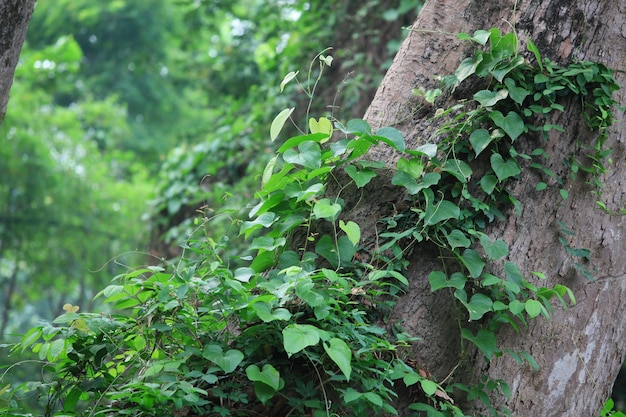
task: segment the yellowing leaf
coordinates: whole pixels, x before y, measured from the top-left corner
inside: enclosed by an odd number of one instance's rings
[[[67,303],[63,305],[63,310],[67,313],[75,313],[79,310],[79,306],[74,306],[71,304]]]

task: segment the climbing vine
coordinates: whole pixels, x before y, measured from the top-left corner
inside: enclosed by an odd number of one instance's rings
[[[470,79],[484,80],[471,98],[435,113],[450,120],[438,130],[437,139],[409,150],[400,131],[390,126],[373,131],[365,120],[352,120],[344,124],[326,117],[311,118],[298,135],[283,141],[265,169],[247,220],[239,223],[240,235],[248,241],[248,252],[234,259],[221,259],[226,242],[214,240],[208,232],[211,219],[204,219],[183,247],[195,254],[166,269],[154,267],[138,269],[118,277],[99,294],[118,314],[79,313],[77,306],[65,305],[65,312],[52,323],[32,328],[13,349],[35,351],[44,366],[43,379],[2,391],[5,410],[16,409],[22,396],[33,395],[45,401],[46,415],[298,415],[331,416],[340,415],[395,414],[399,386],[409,387],[412,394],[410,409],[433,416],[465,416],[454,400],[459,389],[490,408],[489,393],[511,394],[506,381],[483,380],[471,386],[436,381],[411,358],[409,347],[416,336],[384,324],[397,298],[419,277],[407,277],[407,249],[428,242],[441,250],[441,267],[427,276],[432,291],[449,290],[461,308],[460,331],[466,349],[473,345],[489,360],[506,353],[537,368],[537,364],[527,352],[501,351],[494,331],[501,325],[522,326],[539,315],[550,317],[554,299],[566,306],[576,301],[573,292],[564,285],[537,286],[546,276],[534,271],[532,279],[510,260],[507,242],[489,237],[487,226],[522,207],[508,186],[521,175],[525,163],[559,185],[562,180],[541,162],[549,154],[539,146],[528,155],[518,151],[517,143],[524,135],[546,136],[563,128],[550,123],[550,114],[564,110],[562,99],[580,99],[587,126],[598,133],[594,141],[586,144],[586,159],[572,157],[566,162],[573,176],[584,172],[600,194],[604,162],[610,152],[604,142],[612,122],[613,92],[618,88],[609,70],[601,64],[578,61],[563,68],[541,56],[532,42],[528,43],[532,64],[521,55],[516,34],[492,29],[458,36],[476,46],[474,55],[464,60],[453,76],[443,77],[441,89],[419,93],[434,104]],[[408,196],[408,209],[385,218],[376,247],[365,247],[357,219],[347,219],[344,195],[350,187],[363,190],[386,166],[384,162],[364,159],[372,146],[387,145],[400,153],[391,182]],[[302,82],[295,71],[284,78],[281,90],[294,81],[312,97],[320,79],[311,68]],[[277,142],[294,109],[286,109],[275,118],[270,129],[270,139]],[[563,240],[564,248],[574,256],[589,257],[588,250],[572,248]],[[320,54],[316,59],[321,73],[333,58]],[[345,171],[349,184],[336,183]],[[535,189],[548,190],[547,182],[540,181]],[[560,187],[557,194],[567,199],[567,189]],[[481,176],[475,171],[477,163],[483,167]],[[562,232],[574,233],[562,223]]]

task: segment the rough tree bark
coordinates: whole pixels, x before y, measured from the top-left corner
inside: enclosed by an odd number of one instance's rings
[[[0,0],[0,124],[3,121],[6,114],[10,88],[12,84],[15,69],[18,62],[19,56],[26,34],[36,0]]]
[[[623,216],[610,216],[594,209],[597,198],[583,180],[572,181],[561,161],[575,151],[578,135],[592,135],[581,121],[580,106],[570,102],[556,122],[566,127],[566,132],[552,135],[548,143],[541,145],[553,155],[548,167],[564,177],[570,196],[564,203],[557,193],[538,193],[533,190],[539,178],[527,171],[511,186],[524,205],[521,217],[511,213],[506,222],[497,222],[490,231],[492,238],[504,239],[511,249],[510,258],[528,276],[531,271],[544,271],[550,284],[562,283],[570,287],[577,297],[578,304],[567,311],[556,306],[552,320],[536,319],[518,334],[505,326],[497,334],[501,347],[531,353],[541,367],[537,372],[527,365],[519,365],[506,355],[487,363],[477,354],[468,366],[453,373],[453,379],[466,382],[474,380],[483,373],[508,381],[512,390],[511,398],[493,397],[494,405],[507,407],[516,416],[598,416],[602,403],[608,396],[623,359],[626,346],[626,321],[621,319],[626,306],[626,221]],[[456,38],[455,33],[500,27],[506,33],[514,28],[522,40],[531,38],[544,56],[560,64],[581,60],[600,62],[613,69],[618,83],[626,86],[626,3],[622,1],[582,0],[440,0],[427,2],[381,85],[365,117],[373,127],[394,126],[404,132],[409,148],[435,140],[431,110],[411,95],[411,90],[419,85],[430,89],[439,85],[434,76],[451,74],[470,51]],[[416,250],[411,256],[410,278],[412,287],[395,308],[394,315],[414,335],[424,339],[415,346],[414,353],[420,364],[440,380],[447,376],[458,362],[460,350],[455,310],[447,294],[431,294],[427,277],[439,261],[427,250]],[[613,150],[610,171],[603,179],[607,187],[601,199],[614,211],[623,207],[626,195],[626,172],[625,155],[626,126],[622,121],[624,114],[616,109],[617,122],[611,131],[607,143]],[[591,249],[592,257],[588,267],[598,279],[590,282],[573,268],[573,261],[558,241],[559,229],[557,218],[577,232],[570,245]],[[374,231],[378,215],[395,196],[379,192],[361,207],[358,214]],[[380,146],[370,158],[393,161],[396,155]],[[531,151],[534,147],[528,138],[519,138],[517,143]],[[622,89],[614,97],[624,106],[626,90]]]

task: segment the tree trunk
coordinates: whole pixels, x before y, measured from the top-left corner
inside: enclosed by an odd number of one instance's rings
[[[12,84],[15,69],[17,65],[20,53],[26,34],[28,26],[34,7],[36,0],[0,0],[0,124],[3,120],[6,113],[10,88]]]
[[[442,292],[431,293],[427,277],[438,262],[436,253],[420,249],[413,251],[409,268],[411,287],[395,307],[394,316],[411,334],[422,338],[413,351],[421,369],[429,370],[438,381],[452,373],[452,379],[467,383],[484,374],[507,381],[512,391],[510,399],[495,395],[491,400],[496,407],[506,407],[516,416],[599,416],[599,410],[608,396],[623,359],[626,346],[626,322],[622,318],[626,305],[626,222],[623,216],[612,216],[595,209],[597,197],[582,179],[572,180],[562,163],[576,148],[578,135],[593,135],[583,126],[580,106],[570,102],[555,122],[567,128],[564,133],[553,134],[543,146],[551,152],[548,167],[564,178],[569,197],[564,202],[558,193],[539,193],[534,190],[539,177],[526,171],[511,186],[523,205],[522,215],[509,214],[506,221],[496,221],[489,231],[491,237],[506,240],[510,249],[509,259],[517,264],[527,277],[532,270],[545,273],[549,284],[561,283],[572,288],[578,303],[567,310],[556,306],[550,321],[538,317],[517,333],[509,327],[501,327],[496,336],[501,348],[529,352],[541,367],[537,371],[525,363],[521,366],[507,354],[486,363],[480,354],[469,359],[468,365],[455,369],[461,352],[456,311],[450,296]],[[526,0],[522,1],[443,0],[427,2],[384,79],[365,117],[373,127],[394,126],[404,133],[409,149],[434,140],[433,110],[410,93],[416,87],[434,88],[439,84],[434,75],[450,75],[471,51],[457,39],[456,33],[498,27],[504,32],[516,31],[520,40],[532,39],[544,57],[561,64],[582,60],[600,62],[613,69],[618,83],[625,85],[626,41],[626,4],[622,1],[578,0]],[[624,203],[626,170],[624,147],[626,132],[622,110],[615,109],[617,122],[610,131],[607,144],[612,149],[610,169],[603,179],[606,189],[600,198],[611,209],[618,212]],[[571,237],[571,246],[589,248],[592,254],[588,268],[597,278],[591,282],[574,268],[573,261],[560,243],[558,219],[577,234]],[[385,197],[371,199],[360,211],[373,231]],[[378,146],[369,158],[394,161],[396,154]],[[535,146],[522,136],[515,144],[529,151]],[[626,103],[625,92],[622,88],[614,97],[623,107]],[[486,412],[476,408],[475,414]]]

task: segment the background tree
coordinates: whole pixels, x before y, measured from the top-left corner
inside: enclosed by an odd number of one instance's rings
[[[0,62],[2,62],[0,73],[0,123],[4,118],[11,85],[13,81],[13,75],[24,40],[35,3],[35,0],[21,2],[5,0],[0,3],[0,20],[4,22],[0,37],[2,41],[0,48]]]
[[[610,391],[624,356],[626,329],[623,322],[615,319],[624,310],[626,289],[624,247],[624,217],[606,214],[596,208],[598,199],[612,212],[619,212],[623,205],[621,180],[624,176],[624,123],[616,124],[609,133],[607,145],[612,150],[610,168],[603,178],[605,189],[602,195],[594,194],[580,176],[575,180],[565,176],[563,162],[574,156],[582,158],[580,140],[591,134],[579,124],[581,109],[579,103],[565,102],[565,111],[554,118],[554,122],[565,127],[565,132],[552,134],[547,145],[551,154],[548,168],[560,176],[569,195],[565,201],[553,193],[536,194],[535,186],[541,179],[540,172],[525,172],[512,190],[523,205],[520,217],[508,212],[507,220],[490,225],[490,235],[506,241],[511,249],[510,256],[524,272],[543,271],[551,282],[567,283],[578,297],[578,304],[569,310],[557,310],[550,321],[536,320],[519,333],[504,328],[496,334],[503,345],[513,350],[530,352],[539,363],[539,371],[519,364],[506,355],[486,364],[479,354],[468,358],[468,366],[454,377],[464,381],[475,380],[484,370],[494,379],[512,377],[510,400],[494,397],[494,405],[507,405],[514,415],[595,415]],[[411,147],[432,140],[432,123],[410,91],[418,87],[437,87],[433,74],[450,75],[468,53],[450,33],[471,32],[482,28],[499,27],[504,31],[515,30],[521,38],[531,38],[546,57],[563,64],[582,59],[601,62],[614,69],[619,83],[625,84],[624,57],[626,53],[624,38],[624,5],[595,1],[506,1],[494,3],[466,0],[427,3],[395,59],[366,115],[373,126],[393,125],[405,133]],[[395,315],[412,333],[424,337],[413,349],[421,364],[439,378],[444,378],[456,365],[460,347],[448,330],[457,327],[448,295],[431,293],[426,278],[437,257],[435,253],[415,251],[410,259],[412,287],[408,295],[402,298],[395,310]],[[597,279],[590,281],[575,268],[573,258],[558,241],[563,232],[556,221],[564,222],[577,235],[567,237],[573,246],[589,248],[592,252],[588,267]],[[519,140],[519,152],[531,152],[535,145],[531,138]],[[372,205],[368,212],[377,213],[385,202],[371,197]],[[456,92],[458,98],[466,98],[480,87]],[[394,159],[391,154],[373,154],[373,158]],[[624,89],[618,92],[617,100],[624,105]],[[616,118],[621,121],[624,114],[620,109]]]

